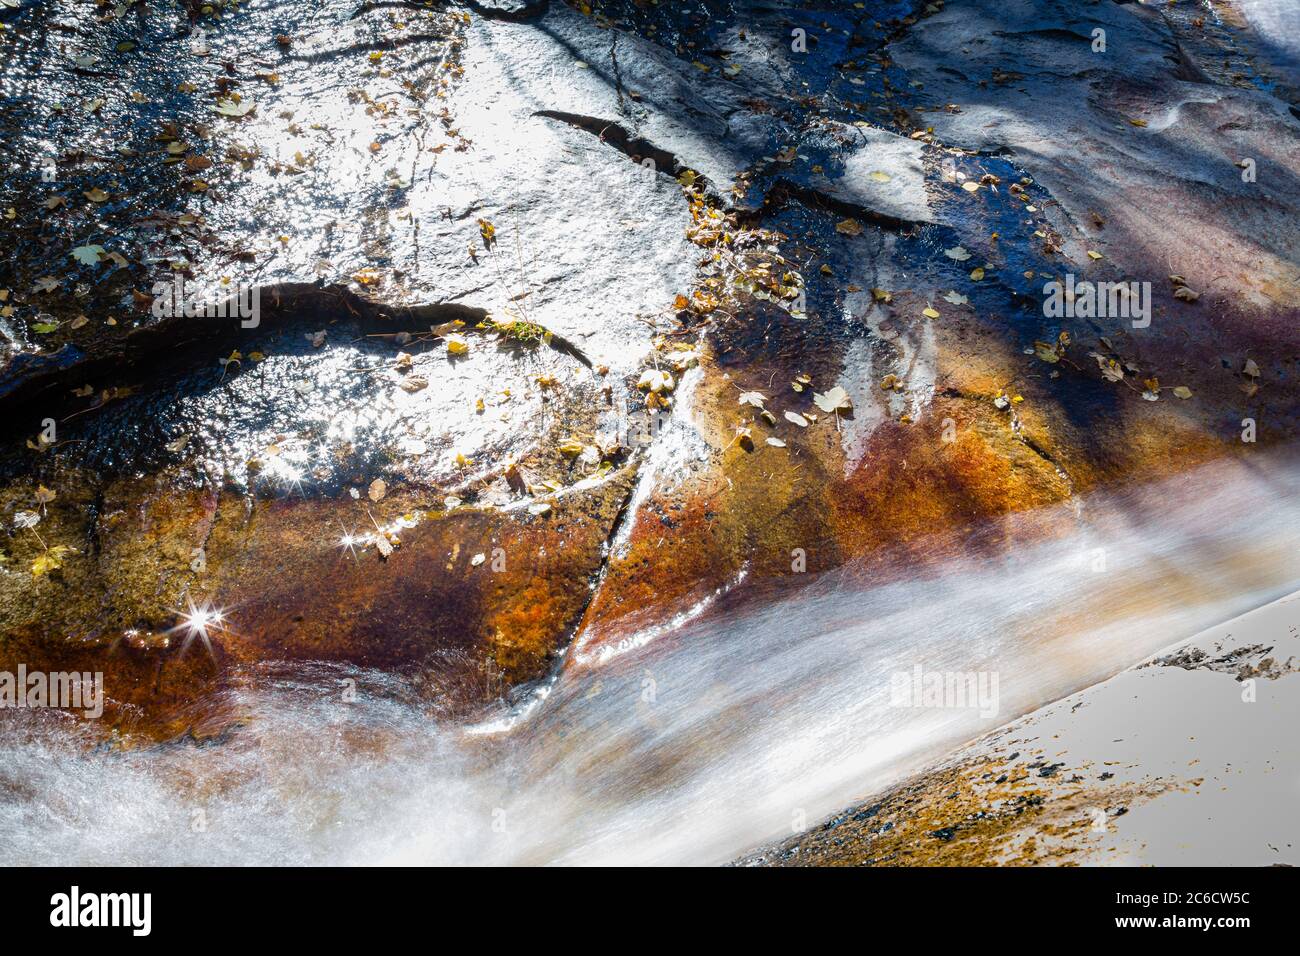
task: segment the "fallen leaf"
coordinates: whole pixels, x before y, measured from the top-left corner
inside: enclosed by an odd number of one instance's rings
[[[642,372],[637,384],[638,389],[655,394],[670,392],[675,388],[675,382],[672,375],[665,370],[653,369],[647,369]]]
[[[852,410],[852,401],[843,387],[835,386],[824,394],[814,393],[814,403],[823,411],[828,413],[839,412],[847,412]]]
[[[1093,352],[1091,354],[1096,360],[1103,377],[1109,381],[1116,382],[1121,381],[1124,377],[1124,369],[1118,362],[1099,353]]]
[[[784,414],[785,419],[801,427],[807,427],[809,423],[805,417],[796,412],[790,411],[785,411]]]
[[[859,236],[862,232],[862,226],[855,218],[847,218],[836,224],[835,228],[838,233],[851,236]]]
[[[32,575],[38,577],[62,568],[64,559],[68,554],[75,553],[75,549],[62,545],[55,545],[44,552],[33,561],[32,568]]]
[[[103,247],[98,245],[88,245],[73,249],[71,254],[74,259],[84,264],[91,265],[97,264],[100,256],[104,251]]]
[[[387,488],[385,481],[381,479],[376,479],[369,485],[368,492],[368,497],[373,501],[377,501],[381,500],[386,496]]]
[[[236,100],[231,98],[218,100],[216,105],[212,107],[215,111],[223,115],[236,118],[243,117],[256,107],[255,101],[249,97]]]
[[[1180,399],[1190,399],[1193,394],[1190,388],[1186,386],[1176,386],[1173,390],[1173,394]]]
[[[971,257],[969,252],[963,247],[959,245],[949,249],[945,249],[943,254],[952,259],[958,261],[963,261],[967,260]]]

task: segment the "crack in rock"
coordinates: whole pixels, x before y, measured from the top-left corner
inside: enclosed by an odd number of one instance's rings
[[[675,176],[683,167],[678,157],[643,138],[636,136],[619,123],[594,117],[554,110],[539,110],[532,115],[558,120],[596,136],[599,140],[610,145],[638,163],[643,163],[646,158],[653,160],[655,171],[662,171]]]
[[[17,407],[41,398],[46,403],[80,384],[108,373],[119,374],[125,368],[147,366],[148,361],[164,354],[171,356],[198,347],[231,344],[243,330],[234,307],[225,310],[228,317],[196,318],[179,315],[166,318],[132,332],[113,351],[90,358],[70,344],[48,354],[19,353],[0,376],[0,409]],[[260,319],[264,326],[305,321],[309,315],[317,325],[330,316],[347,315],[368,331],[424,333],[430,326],[459,319],[470,327],[488,318],[489,310],[451,301],[410,306],[391,305],[367,299],[342,286],[306,283],[278,283],[259,287],[256,293],[265,304]],[[589,368],[593,363],[580,347],[561,335],[551,333],[550,347]],[[214,308],[199,307],[200,312],[215,312]],[[232,298],[212,305],[231,305]],[[61,397],[50,408],[66,404]]]

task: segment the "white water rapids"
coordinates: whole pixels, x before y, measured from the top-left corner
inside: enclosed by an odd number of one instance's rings
[[[853,573],[824,575],[772,605],[753,602],[726,614],[720,606],[601,664],[566,663],[539,704],[497,732],[470,733],[374,691],[386,677],[324,669],[291,680],[251,679],[235,693],[248,722],[220,744],[183,743],[123,753],[85,747],[73,721],[53,715],[0,715],[0,864],[717,863],[787,834],[800,815],[810,824],[904,776],[960,743],[1139,661],[1157,649],[1300,588],[1300,463],[1267,462],[1262,452],[1250,463],[1220,463],[1160,484],[1095,494],[1081,503],[1073,535],[1010,550],[1007,558],[968,557],[899,583],[874,586]],[[931,670],[996,672],[1000,713],[983,719],[975,709],[914,709],[890,706],[890,674],[918,665]],[[355,676],[364,693],[355,704],[341,702],[340,677]]]

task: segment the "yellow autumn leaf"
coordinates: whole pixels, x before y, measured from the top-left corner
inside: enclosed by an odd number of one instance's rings
[[[62,569],[65,556],[75,553],[75,549],[62,545],[55,545],[44,552],[33,561],[32,568],[32,574],[36,577],[45,575],[52,571]]]

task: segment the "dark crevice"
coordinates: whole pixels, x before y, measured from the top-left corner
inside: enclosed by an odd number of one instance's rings
[[[648,158],[654,162],[656,170],[677,175],[684,166],[673,153],[656,146],[646,139],[635,136],[620,124],[613,121],[555,110],[536,111],[533,115],[558,120],[590,133],[639,163]]]
[[[342,47],[311,53],[286,53],[285,58],[294,62],[313,63],[321,62],[336,57],[356,53],[377,51],[381,52],[394,50],[419,43],[432,41],[437,42],[451,40],[451,34],[439,32],[407,35],[362,41]]]
[[[431,326],[457,320],[474,327],[488,317],[488,310],[450,301],[414,306],[396,306],[369,300],[342,286],[305,283],[281,283],[259,287],[260,306],[257,327],[243,328],[231,300],[226,300],[230,317],[170,316],[133,331],[110,352],[90,358],[74,346],[66,345],[51,353],[27,356],[25,362],[12,361],[0,378],[0,409],[17,409],[39,400],[54,418],[69,402],[72,390],[88,382],[139,370],[146,375],[164,356],[168,364],[232,347],[272,326],[309,321],[315,327],[341,317],[355,322],[363,332],[427,334]],[[549,346],[590,368],[592,362],[578,346],[561,336],[551,334]]]
[[[606,535],[600,564],[590,576],[587,596],[566,639],[558,644],[556,650],[562,650],[570,646],[581,633],[587,613],[600,591],[608,570],[614,551],[613,545],[626,521],[631,519],[633,511],[630,507],[642,477],[639,473],[639,466],[633,464],[634,473]],[[551,673],[563,666],[563,658],[558,656]]]
[[[886,230],[896,232],[906,232],[919,228],[924,224],[914,221],[901,219],[849,202],[828,196],[815,189],[793,183],[784,179],[778,179],[766,195],[762,206],[758,209],[739,213],[740,220],[748,225],[752,225],[783,210],[792,202],[797,202],[809,208],[833,212],[841,215],[853,217]]]
[[[541,16],[549,10],[549,0],[532,0],[515,9],[498,8],[487,3],[464,0],[458,5],[466,7],[484,18],[512,22],[523,22]],[[427,0],[375,0],[361,4],[351,15],[352,20],[375,10],[388,9],[404,9],[416,11],[432,11],[450,6],[446,3],[436,4]]]
[[[509,22],[525,22],[539,17],[549,12],[550,0],[532,0],[515,9],[507,9],[495,7],[490,4],[473,0],[464,0],[464,6],[486,19],[491,19]]]
[[[1074,482],[1068,473],[1054,457],[1021,429],[1017,434],[1023,444],[1051,466],[1054,470],[1068,486],[1070,495],[1074,494]]]

